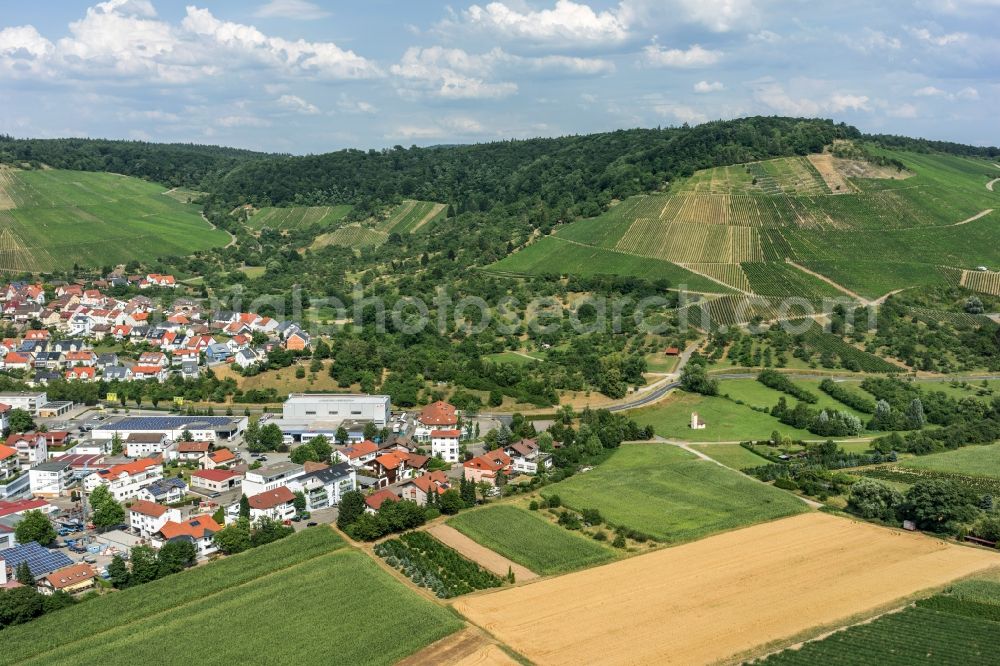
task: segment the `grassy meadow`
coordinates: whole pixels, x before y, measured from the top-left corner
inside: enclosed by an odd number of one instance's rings
[[[1000,478],[1000,442],[996,444],[967,446],[956,450],[911,458],[901,461],[901,466],[908,468],[954,473],[972,476],[982,476]]]
[[[378,566],[371,558],[344,545],[332,530],[320,526],[254,550],[44,616],[38,620],[3,631],[0,663],[55,664],[105,663],[109,664],[162,663],[230,664],[235,663],[311,663],[328,660],[331,654],[349,664],[391,664],[459,628],[462,623],[445,609],[417,595]],[[343,617],[375,617],[389,614],[422,618],[402,634],[386,631],[378,622],[344,623]],[[337,613],[330,613],[330,600],[336,599]],[[203,627],[203,631],[190,631],[193,626]]]
[[[165,195],[164,187],[138,179],[115,174],[54,170],[21,171],[2,168],[0,172],[0,187],[13,202],[14,208],[0,211],[0,271],[47,271],[70,268],[75,264],[83,266],[102,266],[167,255],[186,255],[192,252],[226,244],[230,237],[223,231],[212,228],[201,216],[198,207]]]
[[[592,540],[555,525],[543,518],[523,509],[509,505],[495,505],[476,510],[464,512],[448,520],[447,524],[486,547],[523,566],[538,574],[544,575],[560,573],[604,563],[615,558],[615,553],[610,549]]]
[[[545,495],[557,494],[565,505],[575,509],[596,508],[611,523],[640,531],[658,540],[670,543],[694,540],[714,533],[803,512],[808,507],[794,496],[702,459],[687,451],[668,444],[623,444],[605,463],[546,488]]]

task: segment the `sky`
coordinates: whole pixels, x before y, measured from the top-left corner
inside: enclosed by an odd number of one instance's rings
[[[165,0],[3,0],[0,12],[0,133],[41,138],[74,136],[204,143],[297,154],[356,148],[463,143],[697,123],[759,114],[833,118],[869,132],[886,132],[983,145],[1000,145],[1000,0],[814,2],[807,0],[517,0],[440,2],[427,0],[203,0],[195,4]]]

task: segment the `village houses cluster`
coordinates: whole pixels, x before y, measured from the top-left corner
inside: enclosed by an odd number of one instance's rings
[[[310,348],[310,337],[297,322],[281,321],[254,313],[206,310],[195,300],[182,297],[174,299],[166,309],[160,309],[152,298],[139,294],[124,300],[105,294],[113,287],[133,285],[143,290],[150,287],[171,288],[178,285],[172,275],[149,274],[144,276],[112,277],[89,284],[61,284],[50,288],[51,301],[41,284],[10,283],[0,295],[0,315],[21,334],[0,340],[0,369],[19,372],[30,385],[43,386],[56,379],[75,381],[99,381],[165,380],[172,374],[196,379],[204,367],[227,362],[244,369],[266,361],[268,353],[279,347],[295,352]],[[113,351],[95,352],[95,346],[110,350],[127,342],[148,349],[130,360]]]

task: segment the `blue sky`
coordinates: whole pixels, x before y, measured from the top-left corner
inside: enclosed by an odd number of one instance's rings
[[[866,130],[993,145],[1000,143],[1000,0],[945,0],[937,2],[830,2],[751,0],[550,0],[452,1],[205,0],[195,3],[161,0],[5,1],[0,19],[0,132],[35,137],[82,136],[210,143],[293,153],[417,144],[460,143],[657,126],[761,114],[831,117]]]

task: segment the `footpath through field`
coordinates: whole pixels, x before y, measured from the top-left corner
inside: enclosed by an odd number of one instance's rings
[[[512,570],[518,583],[539,578],[537,574],[526,568],[481,545],[448,525],[441,523],[427,528],[427,532],[446,545],[490,571],[499,576],[505,576]]]
[[[702,664],[734,659],[779,641],[789,641],[897,604],[907,596],[1000,565],[998,553],[952,544],[937,539],[817,512],[812,512],[718,535],[579,572],[455,600],[454,609],[536,664],[581,664],[599,659],[604,664]]]
[[[869,300],[854,292],[839,284],[830,278],[821,274],[811,270],[802,265],[795,262],[786,257],[785,262],[791,266],[824,282],[844,293],[858,300],[867,305]]]

